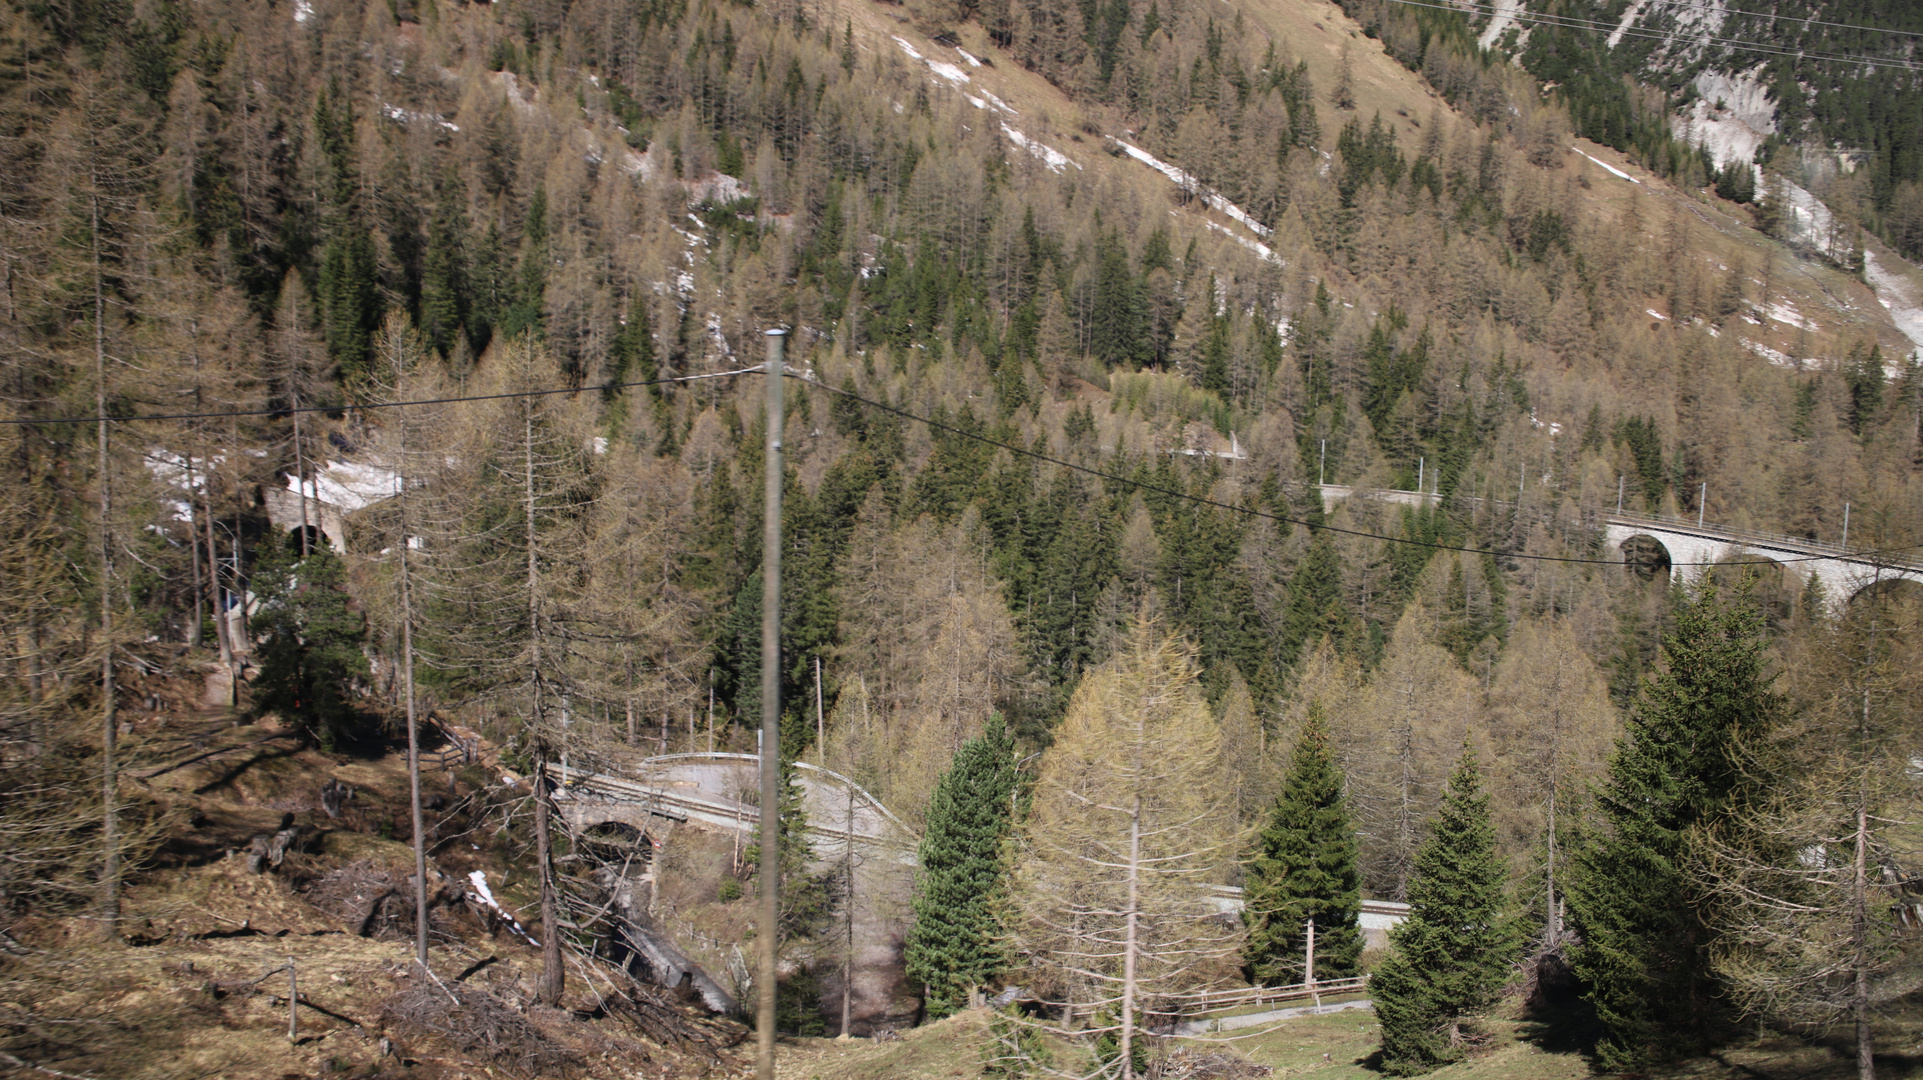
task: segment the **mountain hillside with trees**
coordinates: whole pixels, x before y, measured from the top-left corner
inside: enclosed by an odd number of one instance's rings
[[[0,903],[8,1064],[75,1074],[174,1076],[119,1037],[97,1050],[59,1034],[106,1001],[62,950],[92,962],[267,924],[210,898],[244,890],[275,925],[399,939],[433,923],[439,979],[488,965],[486,1005],[387,981],[354,1022],[509,1067],[599,1069],[606,1020],[635,1045],[730,1062],[740,1031],[652,988],[627,987],[636,946],[587,919],[638,910],[719,980],[754,929],[741,844],[676,832],[632,887],[634,838],[571,823],[550,767],[593,768],[626,755],[753,751],[761,706],[763,331],[788,328],[789,397],[780,481],[782,753],[834,771],[921,837],[922,889],[889,922],[904,956],[893,1009],[848,1021],[862,1034],[1024,984],[1047,1021],[965,1019],[1009,1051],[990,1065],[1134,1076],[1161,1051],[1150,1013],[1204,990],[1372,969],[1352,920],[1365,899],[1414,903],[1388,1068],[1418,1072],[1472,1054],[1505,976],[1535,990],[1603,1064],[1655,1068],[1738,1037],[1759,1021],[1812,1041],[1846,1028],[1865,1069],[1893,1054],[1888,1030],[1918,1013],[1919,589],[1896,579],[1923,558],[1923,253],[1913,74],[1822,57],[1866,53],[1912,28],[1874,4],[1778,5],[1701,31],[1782,45],[1753,76],[1788,101],[1768,142],[1737,168],[1679,119],[1704,80],[1748,69],[1732,47],[1682,37],[1707,26],[1688,5],[1630,18],[1620,5],[1532,7],[1485,44],[1480,13],[1365,0],[0,0]],[[797,805],[783,805],[783,876],[804,903],[782,926],[784,1018],[799,1033],[834,1033],[858,944],[853,857],[810,851]],[[1794,563],[1674,564],[1660,549],[1608,544],[1602,519],[1615,509],[1842,544],[1865,580],[1838,596]],[[531,1020],[552,1037],[463,1041],[461,1024]],[[1463,952],[1520,957],[1501,972],[1422,958]],[[1620,19],[1670,35],[1597,46]],[[452,779],[397,764],[414,739]]]

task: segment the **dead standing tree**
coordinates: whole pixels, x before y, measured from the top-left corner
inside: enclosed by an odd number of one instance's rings
[[[415,673],[418,624],[417,577],[422,524],[415,509],[417,491],[436,486],[450,459],[444,409],[433,406],[414,406],[375,413],[380,425],[378,458],[392,474],[392,498],[380,503],[368,521],[385,535],[376,558],[389,586],[367,604],[371,622],[386,628],[389,648],[397,652],[408,745],[411,822],[416,871],[415,908],[416,962],[428,968],[428,903],[427,850],[421,792],[419,720]],[[378,401],[430,400],[443,395],[444,384],[431,372],[424,343],[403,314],[390,315],[375,338],[369,390]]]
[[[489,352],[487,394],[508,396],[475,403],[451,420],[466,437],[448,453],[451,465],[422,513],[426,547],[420,568],[421,658],[435,667],[446,690],[466,698],[467,707],[512,719],[514,743],[532,776],[535,855],[541,886],[543,973],[538,996],[548,1004],[559,1002],[564,982],[550,797],[552,764],[566,756],[577,703],[588,700],[583,643],[603,636],[582,598],[588,583],[587,532],[597,492],[593,430],[581,398],[547,393],[555,367],[538,342],[525,336]]]

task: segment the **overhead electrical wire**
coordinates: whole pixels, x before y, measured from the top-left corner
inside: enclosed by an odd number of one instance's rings
[[[760,372],[759,366],[753,368],[650,380],[629,381],[492,394],[405,400],[192,413],[73,416],[53,418],[18,418],[0,419],[0,425],[15,426],[89,424],[101,422],[139,422],[282,416],[297,413],[331,413],[355,410],[370,410],[571,394],[683,383]]]
[[[1805,17],[1724,8],[1719,12],[1724,15],[1748,17],[1818,26],[1865,31],[1875,33],[1923,38],[1923,32],[1898,30],[1850,23],[1844,23]],[[1646,7],[1687,7],[1696,4],[1698,0],[1644,0]]]
[[[1105,480],[1203,505],[1273,522],[1390,543],[1515,560],[1592,565],[1624,565],[1622,560],[1523,554],[1460,546],[1366,532],[1260,511],[1109,473],[988,437],[945,422],[925,417],[792,372],[784,373],[797,381],[912,421],[1019,455]],[[1820,555],[1788,558],[1713,562],[1671,562],[1673,567],[1773,565],[1824,560],[1847,556]],[[1856,559],[1913,550],[1906,547],[1855,552]]]
[[[1194,503],[1273,522],[1394,544],[1524,561],[1588,565],[1624,565],[1621,560],[1526,554],[1454,545],[1379,534],[1260,511],[1125,477],[1054,457],[1026,447],[1008,443],[838,388],[789,369],[783,375],[809,386],[856,401],[884,412],[1021,456],[1108,481]],[[13,419],[0,420],[0,424],[16,426],[207,419],[289,415],[293,413],[340,412],[355,409],[385,409],[536,397],[684,383],[744,375],[766,375],[765,364],[747,368],[658,379],[486,394],[339,405],[197,413]],[[1911,551],[1912,547],[1860,551],[1840,556],[1823,555],[1721,562],[1671,562],[1671,567],[1775,565],[1823,560],[1840,557],[1860,559]]]
[[[1640,26],[1551,12],[1530,12],[1526,8],[1509,12],[1507,16],[1518,22],[1597,31],[1651,40],[1711,44],[1737,49],[1749,49],[1780,55],[1876,64],[1909,68],[1916,66],[1912,62],[1857,53],[1814,53],[1774,43],[1731,37],[1721,37],[1706,31],[1681,28],[1665,29]],[[1463,0],[1453,3],[1446,0],[1387,0],[1392,3],[1462,13],[1498,16],[1504,13],[1490,0]],[[1876,32],[1873,28],[1855,27]],[[1908,35],[1910,32],[1888,31]],[[1827,24],[1841,26],[1850,24]]]
[[[1680,30],[1659,30],[1615,24],[1600,20],[1521,10],[1509,14],[1517,23],[1593,31],[1661,42],[1697,44],[1756,54],[1915,72],[1923,69],[1923,65],[1915,61],[1857,54],[1816,52],[1744,39],[1720,37],[1710,34]],[[1492,3],[1475,0],[1459,4],[1438,0],[1387,0],[1391,3],[1450,12],[1496,16],[1499,12]]]
[[[1681,30],[1660,30],[1638,27],[1628,27],[1604,21],[1556,14],[1521,11],[1510,14],[1517,22],[1592,31],[1661,42],[1700,44],[1765,55],[1913,71],[1923,67],[1912,61],[1855,54],[1819,53],[1767,43]],[[1483,14],[1493,17],[1500,13],[1494,5],[1483,0],[1472,0],[1459,4],[1433,0],[1387,0],[1401,5],[1461,13]]]

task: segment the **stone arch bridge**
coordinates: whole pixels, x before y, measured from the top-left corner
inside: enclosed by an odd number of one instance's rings
[[[1901,580],[1923,587],[1923,563],[1911,553],[1868,553],[1838,544],[1793,536],[1699,524],[1683,520],[1628,513],[1606,515],[1604,529],[1609,549],[1623,553],[1626,561],[1640,557],[1663,569],[1728,561],[1766,559],[1781,564],[1786,573],[1803,582],[1814,576],[1832,602],[1847,602],[1868,588]]]
[[[686,828],[734,835],[745,843],[759,825],[759,756],[733,753],[693,753],[596,761],[596,768],[552,766],[555,808],[570,834],[591,844],[606,836],[620,839],[632,874],[628,937],[655,979],[671,986],[685,974],[713,1008],[733,1013],[744,986],[734,985],[725,971],[719,985],[668,932],[674,912],[659,905],[654,862],[677,831]],[[860,1034],[910,1025],[920,1004],[915,989],[906,980],[902,961],[919,835],[852,779],[819,766],[798,762],[795,766],[816,871],[838,872],[848,867],[854,903],[846,909],[847,967],[830,963],[823,974],[824,1010],[832,1018],[847,983],[850,1031]],[[723,959],[709,951],[710,965]]]
[[[1616,511],[1600,516],[1608,550],[1623,555],[1625,563],[1668,573],[1672,567],[1701,567],[1719,562],[1765,559],[1777,563],[1800,583],[1815,576],[1833,602],[1848,602],[1864,590],[1900,580],[1923,587],[1923,556],[1916,552],[1870,552],[1838,543],[1730,527],[1686,519]],[[1436,493],[1399,490],[1373,490],[1326,484],[1319,487],[1325,511],[1348,499],[1365,499],[1404,505],[1429,505],[1441,500]],[[1496,502],[1498,507],[1515,504]]]
[[[675,827],[685,824],[712,830],[752,833],[759,824],[759,756],[734,753],[692,753],[666,755],[616,763],[601,771],[556,765],[557,805],[570,829],[578,832],[598,825],[622,824],[640,831],[659,849]],[[795,762],[811,843],[818,852],[841,852],[851,840],[859,852],[884,855],[892,861],[912,866],[920,837],[853,779],[813,764]]]

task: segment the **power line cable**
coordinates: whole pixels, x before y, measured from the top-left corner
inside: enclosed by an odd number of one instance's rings
[[[75,416],[52,418],[13,418],[0,420],[0,425],[15,426],[89,424],[101,422],[138,422],[232,418],[291,415],[295,413],[330,413],[361,409],[370,410],[572,394],[682,383],[760,372],[760,367],[651,380],[631,381],[492,394],[406,400],[194,413]]]
[[[1923,38],[1923,32],[1900,30],[1824,20],[1806,17],[1724,8],[1720,14],[1796,23],[1806,25],[1865,31],[1873,33]],[[1646,0],[1646,7],[1688,7],[1697,6],[1699,0]]]
[[[1732,37],[1720,37],[1704,32],[1627,27],[1599,20],[1549,13],[1524,12],[1510,14],[1518,23],[1584,30],[1665,43],[1700,44],[1765,55],[1911,71],[1920,69],[1914,61],[1850,53],[1825,53]],[[1494,16],[1501,14],[1491,3],[1475,0],[1459,5],[1428,0],[1389,0],[1407,6]]]
[[[1779,14],[1728,8],[1723,8],[1717,13],[1728,16],[1738,16],[1805,25],[1862,31],[1875,34],[1923,38],[1923,32],[1911,31]],[[1644,0],[1644,8],[1700,8],[1699,0]],[[1585,20],[1628,30],[1636,27],[1621,22],[1610,23],[1605,20]],[[1580,18],[1575,16],[1563,16],[1567,18]]]
[[[1459,3],[1447,3],[1434,0],[1389,0],[1406,6],[1421,7],[1452,12],[1500,17],[1505,15],[1516,22],[1589,30],[1662,41],[1682,41],[1723,44],[1732,47],[1748,47],[1791,56],[1811,55],[1779,44],[1731,37],[1719,37],[1705,31],[1680,28],[1670,29],[1649,28],[1554,12],[1533,12],[1523,9],[1504,12],[1489,0],[1465,0]],[[1863,57],[1859,54],[1836,54],[1846,58],[1855,57],[1871,62],[1898,63],[1887,58]]]
[[[1720,37],[1710,34],[1677,30],[1655,30],[1638,27],[1625,27],[1604,21],[1556,14],[1521,11],[1509,13],[1517,23],[1593,31],[1660,42],[1698,44],[1757,54],[1832,63],[1848,64],[1912,72],[1923,70],[1923,65],[1914,61],[1857,54],[1816,52],[1739,38]],[[1422,0],[1388,0],[1401,5],[1451,12],[1495,16],[1500,13],[1492,4],[1475,0],[1462,4]]]
[[[1401,545],[1527,561],[1588,565],[1623,565],[1621,560],[1527,554],[1453,545],[1367,532],[1260,511],[1109,473],[995,439],[844,390],[787,369],[783,374],[804,384],[850,399],[899,417],[1019,455],[1090,476],[1206,506],[1283,524]],[[745,375],[765,375],[765,365],[746,368],[660,379],[476,395],[343,405],[181,414],[149,414],[0,420],[0,424],[19,426],[119,422],[230,418],[367,409],[383,409],[523,398],[682,383]],[[1909,551],[1915,546],[1854,552],[1838,556],[1822,555],[1787,558],[1721,562],[1671,562],[1671,566],[1726,566],[1775,565],[1840,558],[1860,559]]]
[[[1535,555],[1466,547],[1377,534],[1260,511],[1109,473],[988,437],[945,422],[924,417],[793,372],[784,372],[787,377],[924,425],[1020,455],[1091,476],[1195,503],[1270,521],[1361,538],[1432,549],[1530,561],[1593,565],[1623,566],[1623,560]],[[1849,556],[1818,555],[1789,558],[1718,562],[1672,562],[1670,566],[1731,566],[1770,565],[1823,560]],[[1908,547],[1856,552],[1853,557],[1857,559],[1912,550]]]

